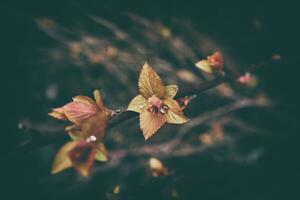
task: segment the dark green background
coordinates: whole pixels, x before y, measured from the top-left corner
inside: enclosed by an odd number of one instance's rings
[[[122,13],[131,12],[149,19],[167,22],[173,18],[182,18],[187,19],[202,28],[204,32],[212,34],[213,38],[225,42],[233,49],[237,58],[245,63],[251,63],[265,59],[275,53],[279,53],[283,59],[280,63],[266,69],[260,70],[259,74],[263,80],[263,85],[268,95],[278,103],[276,111],[287,117],[279,121],[263,116],[258,120],[275,127],[280,134],[279,139],[262,141],[266,148],[266,152],[258,162],[252,165],[238,164],[229,162],[217,163],[205,156],[200,159],[190,158],[185,158],[184,163],[180,160],[170,161],[175,167],[178,174],[185,177],[177,185],[182,199],[298,199],[300,186],[299,138],[299,116],[298,112],[299,96],[299,21],[300,17],[299,6],[295,3],[287,1],[240,1],[236,2],[222,1],[143,1],[139,0],[121,1],[16,1],[12,0],[5,3],[1,1],[1,37],[4,41],[0,44],[3,49],[0,64],[2,88],[1,95],[1,101],[2,129],[0,133],[1,149],[1,186],[0,199],[7,199],[103,199],[105,191],[111,186],[100,180],[109,181],[111,174],[100,175],[87,185],[78,190],[63,192],[64,185],[55,184],[56,179],[47,182],[47,174],[49,169],[42,165],[34,155],[25,153],[14,157],[6,157],[7,151],[13,149],[18,137],[17,125],[22,117],[30,115],[34,118],[45,118],[43,112],[47,111],[44,104],[42,112],[39,105],[32,97],[32,93],[38,91],[39,85],[33,87],[29,84],[35,69],[28,64],[23,62],[26,55],[27,49],[38,48],[49,43],[49,38],[45,37],[31,20],[40,17],[48,17],[63,23],[68,24],[83,17],[83,12],[103,17],[109,20],[121,20]],[[141,171],[124,180],[132,188],[121,198],[126,199],[153,199],[168,198],[162,196],[160,189],[171,181],[165,179],[148,183],[142,186],[137,184]],[[253,19],[259,19],[263,25],[261,30],[257,33],[253,28],[252,23]],[[41,76],[40,85],[48,84]],[[69,99],[67,94],[64,100]],[[41,181],[41,176],[46,176]]]

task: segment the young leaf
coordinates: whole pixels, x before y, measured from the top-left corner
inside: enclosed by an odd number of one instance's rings
[[[157,97],[162,98],[164,96],[165,92],[165,88],[164,84],[158,75],[153,69],[151,66],[146,63],[144,64],[139,77],[139,83],[138,81],[139,91],[140,93],[143,97],[148,98],[154,95],[159,96]]]
[[[203,71],[208,73],[219,72],[223,70],[223,57],[221,53],[220,52],[216,52],[210,56],[207,56],[207,59],[203,60],[201,60],[195,64],[199,69],[203,70]]]
[[[176,85],[167,85],[165,88],[165,93],[164,98],[174,98],[178,91],[178,86]]]
[[[86,104],[90,105],[91,104],[95,104],[95,102],[89,97],[80,95],[72,98],[74,102],[77,102]]]
[[[166,118],[168,123],[180,124],[185,123],[189,120],[184,116],[184,115],[181,108],[177,102],[177,101],[174,100],[170,98],[166,98],[164,102],[169,108],[167,112],[166,113]]]
[[[97,104],[99,107],[100,111],[104,109],[104,105],[102,101],[101,95],[99,90],[95,90],[94,93],[95,100]]]
[[[52,109],[52,112],[48,113],[48,115],[60,120],[68,120],[67,116],[64,114],[63,107],[58,108]]]
[[[96,146],[96,150],[95,159],[99,161],[106,162],[104,161],[108,161],[108,153],[105,146],[102,142],[98,143]]]
[[[83,176],[88,176],[90,170],[93,164],[95,157],[95,153],[96,153],[94,145],[91,143],[90,143],[83,141],[78,141],[74,148],[69,152],[69,157],[71,161],[74,168]]]
[[[166,123],[166,118],[164,114],[159,113],[155,114],[148,111],[149,110],[145,110],[141,112],[140,117],[140,126],[143,132],[143,134],[146,141],[149,137],[150,137],[162,126]]]
[[[64,113],[70,121],[74,123],[78,123],[82,122],[87,119],[94,115],[97,111],[97,107],[95,104],[89,103],[78,102],[74,101],[67,104],[63,107],[64,109]]]
[[[52,174],[55,174],[67,168],[72,167],[72,163],[69,157],[69,154],[71,150],[75,147],[78,142],[77,141],[67,142],[64,146],[63,145],[56,155],[54,161],[52,168]]]
[[[196,66],[197,67],[203,71],[208,73],[212,73],[213,71],[208,61],[206,60],[202,60],[200,61],[195,64]]]
[[[71,138],[73,140],[85,140],[89,135],[89,133],[82,130],[82,125],[78,124],[73,124],[73,125],[66,127],[65,130]]]
[[[128,106],[127,110],[128,110],[140,113],[147,107],[147,99],[145,98],[141,95],[138,95],[132,99]]]
[[[101,141],[104,136],[105,129],[107,124],[107,119],[106,112],[102,111],[103,112],[99,112],[93,116],[88,119],[84,122],[80,124],[76,124],[75,126],[70,126],[66,128],[66,130],[71,137],[80,138],[86,138],[92,135],[96,137],[97,139]]]

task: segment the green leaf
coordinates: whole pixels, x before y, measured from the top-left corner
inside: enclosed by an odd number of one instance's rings
[[[95,159],[102,162],[108,161],[108,153],[106,149],[104,144],[102,143],[98,143],[96,147],[96,150]]]

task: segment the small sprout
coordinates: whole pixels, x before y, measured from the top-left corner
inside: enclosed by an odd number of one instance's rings
[[[193,99],[197,97],[196,95],[191,95],[193,96],[186,96],[178,99],[177,101],[179,104],[181,108],[181,110],[184,110],[187,106]]]
[[[210,56],[207,56],[207,59],[201,60],[195,64],[196,66],[197,67],[203,71],[210,74],[214,73],[218,73],[223,72],[223,65],[224,65],[223,61],[223,57],[221,53],[217,51],[218,52],[216,52]]]
[[[119,194],[120,192],[120,186],[118,185],[114,188],[113,193],[115,194]]]
[[[98,161],[105,162],[109,160],[108,152],[107,151],[105,146],[102,142],[98,142],[96,145],[96,152],[95,159]]]
[[[142,130],[145,140],[152,136],[161,127],[167,122],[170,123],[181,124],[187,122],[188,120],[184,115],[177,101],[173,99],[177,92],[179,88],[175,85],[167,85],[166,87],[156,72],[146,63],[145,63],[140,73],[138,85],[140,94],[133,98],[129,104],[127,110],[128,110],[140,113],[140,126]]]
[[[109,200],[117,200],[121,199],[120,196],[121,189],[119,185],[116,185],[113,189],[112,191],[106,193],[106,198]]]
[[[164,166],[162,162],[156,158],[152,158],[154,157],[150,158],[149,162],[149,166],[151,171],[152,176],[155,177],[165,176],[168,175],[168,169]]]
[[[239,77],[237,81],[241,84],[249,87],[255,87],[257,85],[257,81],[258,82],[256,77],[252,75],[248,72],[247,73]]]

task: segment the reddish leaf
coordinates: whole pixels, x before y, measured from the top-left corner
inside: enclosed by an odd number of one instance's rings
[[[145,110],[141,112],[140,117],[140,126],[143,132],[143,133],[145,140],[146,140],[154,134],[160,127],[166,123],[166,119],[165,115],[158,112],[159,113],[152,113],[147,110]]]
[[[63,170],[67,168],[72,167],[72,163],[69,157],[69,154],[71,150],[75,147],[78,142],[77,141],[67,142],[64,146],[63,145],[56,155],[53,163],[52,170],[52,174],[55,174],[62,171]]]
[[[93,164],[95,157],[95,153],[96,153],[94,145],[91,143],[90,143],[83,141],[79,141],[74,148],[70,151],[69,156],[74,168],[83,176],[88,176],[90,170]]]
[[[74,101],[67,104],[63,107],[64,109],[64,113],[70,121],[74,123],[78,123],[82,122],[87,119],[96,114],[97,110],[97,106],[94,104],[90,104],[79,102]]]

